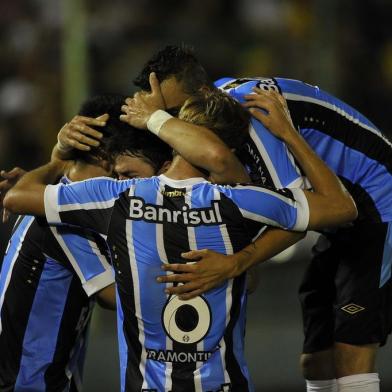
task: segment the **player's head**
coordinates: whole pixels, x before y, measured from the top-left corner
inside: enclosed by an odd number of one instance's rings
[[[108,148],[110,153],[114,157],[114,171],[119,179],[143,177],[150,177],[163,171],[172,158],[172,148],[162,141],[156,136],[148,132],[128,126],[126,130],[120,130],[109,142]]]
[[[145,65],[140,73],[135,79],[134,84],[145,91],[150,91],[149,76],[151,72],[155,73],[161,85],[162,93],[164,97],[167,109],[170,109],[181,106],[188,97],[198,92],[203,88],[214,88],[204,68],[195,56],[193,51],[190,47],[169,45],[154,55]]]
[[[76,160],[87,163],[101,170],[100,175],[112,175],[112,168],[119,178],[142,177],[148,177],[157,174],[167,161],[171,160],[171,148],[155,136],[144,131],[139,130],[119,120],[119,117],[122,113],[120,109],[127,97],[119,94],[102,94],[94,97],[86,101],[80,109],[79,114],[87,117],[97,117],[106,113],[110,115],[104,127],[97,128],[97,130],[103,133],[103,137],[100,141],[100,146],[88,152],[80,151],[76,152]],[[106,169],[108,172],[101,172]]]
[[[213,131],[217,135],[232,149],[236,149],[243,145],[248,134],[249,128],[250,115],[248,111],[243,108],[239,103],[228,95],[216,89],[200,93],[189,98],[182,107],[179,114],[179,118],[188,122],[205,127]]]
[[[103,134],[99,147],[93,148],[89,151],[85,151],[75,150],[75,160],[89,164],[95,165],[99,165],[103,162],[113,160],[108,150],[108,141],[120,131],[125,131],[130,126],[119,120],[119,116],[122,114],[121,107],[126,97],[120,94],[102,94],[93,97],[87,100],[82,104],[78,114],[82,116],[94,118],[98,117],[104,114],[108,114],[109,116],[105,126],[96,129]]]

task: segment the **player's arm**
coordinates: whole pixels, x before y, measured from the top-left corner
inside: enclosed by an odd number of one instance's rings
[[[75,149],[83,151],[88,151],[94,147],[98,147],[103,134],[99,132],[99,128],[105,126],[109,116],[105,114],[96,118],[85,117],[77,115],[68,123],[67,123],[62,127],[57,136],[57,142],[52,151],[51,160],[58,159],[63,160],[72,159],[73,155],[73,150]]]
[[[0,183],[0,208],[3,208],[2,221],[5,224],[8,220],[10,215],[10,211],[3,207],[3,200],[6,194],[17,182],[26,172],[25,170],[18,167],[14,167],[11,171],[0,170],[0,177],[4,179]]]
[[[304,191],[306,197],[309,205],[310,214],[308,228],[315,230],[333,226],[337,226],[354,220],[357,216],[357,212],[355,204],[352,198],[338,178],[317,155],[294,128],[288,111],[285,99],[277,93],[272,91],[267,92],[261,89],[255,88],[256,94],[244,96],[247,100],[245,106],[249,108],[253,116],[260,121],[275,135],[284,141],[298,162],[313,187],[314,192]]]
[[[62,161],[53,161],[39,168],[25,174],[15,187],[8,192],[4,201],[4,206],[14,212],[20,214],[45,215],[49,224],[65,224],[88,228],[95,232],[106,235],[108,229],[115,200],[129,187],[132,180],[120,181],[101,177],[72,183],[67,185],[63,184],[51,185],[66,169],[68,164]]]
[[[174,274],[160,276],[156,280],[161,283],[176,282],[181,282],[185,284],[166,288],[167,292],[171,294],[180,295],[180,299],[189,299],[199,295],[217,286],[226,280],[238,276],[253,266],[269,259],[299,241],[305,236],[305,232],[298,232],[286,231],[274,228],[269,228],[254,242],[249,245],[239,252],[231,255],[224,255],[208,249],[190,251],[182,254],[182,257],[190,262],[197,261],[197,263],[187,264],[163,264],[162,268],[166,271],[172,271]]]
[[[46,186],[49,184],[55,183],[58,179],[66,170],[69,163],[65,161],[55,160],[47,164],[25,174],[20,179],[7,193],[3,201],[4,208],[16,214],[23,214],[45,216],[44,195]]]
[[[115,288],[115,284],[111,284],[98,292],[97,295],[97,302],[102,308],[110,310],[116,310],[116,299]]]
[[[249,180],[245,170],[241,164],[235,156],[219,137],[205,127],[195,125],[171,116],[168,113],[164,112],[165,104],[161,93],[159,81],[153,72],[150,77],[151,94],[141,93],[136,93],[133,98],[128,98],[122,108],[124,114],[119,118],[123,121],[137,128],[144,129],[149,129],[191,163],[196,166],[201,167],[209,172],[212,181],[219,183],[245,182]],[[153,113],[155,118],[162,116],[162,121],[159,120],[154,122],[152,117]]]
[[[271,222],[276,221],[285,227],[298,228],[322,228],[348,222],[356,217],[357,212],[353,201],[338,179],[318,157],[292,127],[288,112],[282,100],[276,95],[268,96],[249,96],[249,107],[257,106],[266,110],[268,114],[251,109],[256,118],[263,122],[273,133],[285,140],[295,156],[302,165],[316,192],[305,192],[310,212],[308,217],[302,219],[301,215],[305,216],[308,207],[298,203],[296,216],[292,218],[291,224],[287,218],[289,210],[285,208],[285,203],[279,204],[276,199],[274,203],[277,214],[269,216]],[[186,285],[168,289],[171,293],[189,293],[184,297],[192,297],[214,287],[225,279],[236,276],[240,273],[256,263],[269,258],[296,242],[300,237],[296,239],[292,232],[283,233],[279,230],[271,229],[253,244],[235,255],[226,256],[207,250],[190,252],[191,257],[199,258],[199,263],[192,265],[183,265],[175,264],[165,265],[163,269],[183,274],[159,277],[161,282],[185,282]],[[268,208],[264,212],[260,203],[260,215],[269,214]],[[253,201],[258,197],[254,194]],[[303,192],[298,189],[297,194]],[[256,202],[253,207],[258,207]],[[287,246],[283,245],[287,240]]]

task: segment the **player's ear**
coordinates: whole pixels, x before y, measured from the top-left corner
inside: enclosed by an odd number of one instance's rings
[[[107,173],[106,176],[113,176],[114,165],[112,161],[108,160],[100,160],[98,163],[101,168]]]
[[[167,171],[170,166],[172,162],[173,161],[165,161],[160,169],[158,170],[157,175],[163,174],[163,173]]]

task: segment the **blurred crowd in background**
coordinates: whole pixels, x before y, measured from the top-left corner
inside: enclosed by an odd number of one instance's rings
[[[119,92],[131,94],[133,90],[132,79],[150,55],[166,44],[183,42],[192,45],[213,77],[230,76],[281,76],[304,80],[328,90],[350,103],[367,115],[390,136],[389,108],[392,104],[392,36],[390,25],[392,2],[388,0],[241,0],[167,0],[163,1],[143,0],[78,0],[83,4],[85,15],[85,36],[87,47],[87,94],[102,92]],[[57,131],[67,119],[65,114],[63,100],[64,79],[62,75],[64,42],[67,38],[64,32],[64,8],[70,0],[2,0],[0,4],[0,54],[0,168],[8,168],[18,165],[29,169],[47,159]]]

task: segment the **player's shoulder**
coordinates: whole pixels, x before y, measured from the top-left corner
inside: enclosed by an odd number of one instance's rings
[[[117,198],[117,197],[135,184],[137,180],[135,179],[120,180],[109,177],[95,177],[80,181],[76,181],[66,184],[61,183],[56,186],[63,190],[59,192],[66,198],[74,194],[78,194],[80,198],[85,198],[86,200],[90,197],[102,200],[109,198]]]
[[[285,94],[283,95],[290,94],[297,94],[306,96],[310,96],[319,95],[322,90],[316,85],[303,81],[297,79],[278,77],[274,77],[273,79],[280,93]]]
[[[258,77],[232,78],[228,77],[224,77],[214,82],[215,86],[233,95],[236,94],[244,94],[251,93],[254,87],[258,87],[262,84],[274,84],[273,79],[270,78]]]
[[[313,95],[318,94],[319,88],[308,83],[299,80],[277,77],[256,77],[234,78],[225,77],[215,81],[215,86],[229,94],[242,103],[244,95],[254,93],[253,89],[256,87],[266,91],[274,91],[285,94],[286,93],[306,95]]]
[[[255,188],[263,188],[263,186],[259,186],[253,183],[232,183],[228,184],[210,184],[215,190],[229,197],[231,197],[236,193],[243,193],[247,190],[251,190]]]

